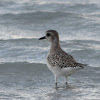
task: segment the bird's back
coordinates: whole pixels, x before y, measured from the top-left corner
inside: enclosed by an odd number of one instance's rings
[[[74,67],[79,67],[83,68],[84,64],[78,63],[77,63],[73,57],[69,54],[65,52],[60,48],[58,49],[57,47],[55,50],[51,50],[48,55],[47,58],[48,63],[53,67],[57,66],[61,68]]]

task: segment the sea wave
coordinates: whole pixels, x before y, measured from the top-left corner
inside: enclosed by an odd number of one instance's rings
[[[43,19],[47,18],[46,19],[52,18],[51,19],[55,16],[55,18],[60,17],[66,16],[64,17],[71,16],[76,16],[76,17],[80,14],[72,12],[69,12],[65,11],[67,12],[53,11],[33,11],[31,12],[26,12],[16,13],[18,14],[14,13],[11,13],[1,14],[1,17],[8,18],[6,17],[11,18],[17,17],[16,18],[18,17],[22,19],[24,16],[24,19],[30,18],[34,19],[35,17],[35,20],[39,18]]]
[[[37,40],[39,39],[11,39],[9,40],[4,40],[0,41],[0,63],[12,63],[19,62],[23,63],[21,62],[36,63],[41,63],[45,64],[46,62],[46,57],[48,52],[49,46],[48,42],[42,41]],[[60,41],[61,45],[62,48],[68,53],[74,56],[76,60],[80,62],[89,64],[93,66],[98,66],[100,63],[98,59],[100,59],[100,51],[99,53],[100,47],[100,41],[88,40],[69,40],[67,41]]]
[[[100,22],[100,17],[99,19],[100,14],[98,13],[87,13],[83,14],[85,13],[82,14],[77,12],[66,11],[62,12],[58,11],[34,11],[30,12],[23,12],[15,14],[13,13],[0,14],[1,18],[0,19],[1,20],[3,21],[1,21],[3,25],[4,23],[7,24],[7,22],[12,23],[10,24],[18,23],[20,20],[20,24],[27,24],[25,23],[30,24],[28,23],[32,24],[36,24],[34,23],[39,24],[52,23],[56,21],[57,23],[57,20],[60,24],[60,20],[62,22],[69,21],[70,21],[70,20],[74,22],[78,22],[79,18],[81,22],[86,22],[88,20],[92,22],[93,21],[95,22],[93,23],[98,23],[99,20]],[[6,19],[8,21],[3,20]]]
[[[37,1],[29,1],[31,2],[24,0],[23,1],[23,2],[15,0],[17,1],[15,1],[11,0],[13,1],[1,1],[0,3],[1,7],[0,14],[4,14],[9,13],[16,14],[25,12],[40,11],[46,11],[44,10],[51,11],[56,11],[60,12],[59,11],[61,12],[66,11],[70,11],[78,13],[81,13],[86,12],[84,13],[99,11],[99,7],[100,8],[98,3],[88,3],[78,2],[78,3],[67,1],[68,2],[63,1],[65,2],[61,1],[62,2],[56,1],[58,2],[52,1],[46,1],[48,2],[44,1],[39,2]]]
[[[17,38],[7,39],[0,39],[0,41],[10,41],[15,42],[13,41],[17,42],[18,40],[18,42],[23,41],[31,41],[38,40],[38,38],[29,37],[23,38],[19,37],[21,38],[17,37],[19,38],[15,37]]]

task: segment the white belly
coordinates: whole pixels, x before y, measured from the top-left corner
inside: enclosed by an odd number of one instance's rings
[[[61,68],[60,68],[56,66],[52,67],[54,66],[51,66],[48,62],[47,65],[51,72],[53,72],[54,75],[58,76],[62,76],[62,72]]]
[[[53,72],[54,75],[58,76],[62,76],[66,77],[69,76],[73,74],[80,69],[82,68],[76,67],[72,68],[74,67],[61,68],[57,66],[53,66],[55,67],[51,66],[47,61],[47,65],[51,72]]]
[[[78,70],[82,68],[78,67],[73,67],[75,68],[71,67],[66,67],[68,68],[62,68],[62,72],[63,76],[65,76],[66,77],[71,75],[78,71]]]

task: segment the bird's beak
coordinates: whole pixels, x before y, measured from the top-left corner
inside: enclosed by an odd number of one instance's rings
[[[39,38],[39,40],[46,39],[45,35],[44,37]]]

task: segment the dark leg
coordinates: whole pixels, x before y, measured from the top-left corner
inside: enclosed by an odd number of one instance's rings
[[[55,87],[57,90],[57,77],[55,75]]]
[[[67,89],[68,84],[67,81],[67,77],[65,77],[66,79],[65,85]]]

